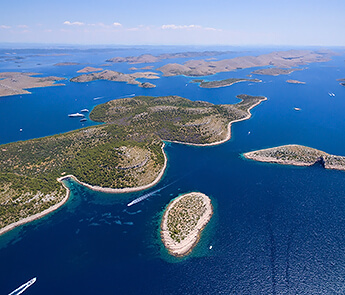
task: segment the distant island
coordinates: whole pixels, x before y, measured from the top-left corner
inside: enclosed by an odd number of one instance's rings
[[[57,181],[72,178],[91,189],[115,193],[122,193],[146,189],[158,182],[163,175],[167,160],[163,149],[164,141],[180,142],[185,144],[206,145],[220,144],[231,138],[231,123],[250,118],[250,110],[267,98],[259,96],[238,95],[242,102],[226,105],[215,105],[209,102],[193,101],[177,96],[153,97],[141,96],[114,100],[96,106],[90,113],[90,120],[106,123],[57,135],[5,144],[0,146],[0,217],[0,235],[18,225],[40,217],[61,206],[68,198],[65,187]]]
[[[54,66],[67,66],[80,65],[80,63],[76,62],[62,62],[54,64]]]
[[[103,71],[103,68],[98,68],[87,66],[88,67],[84,67],[83,69],[77,71],[77,73],[87,73],[94,72]]]
[[[302,69],[295,68],[293,69],[274,68],[273,68],[264,68],[266,69],[261,69],[253,71],[251,74],[262,75],[278,76],[279,75],[287,75],[295,71],[301,71]]]
[[[153,66],[147,66],[139,68],[133,67],[132,67],[128,69],[132,71],[143,70],[150,70],[154,68]]]
[[[171,63],[156,69],[163,72],[164,76],[174,76],[178,75],[193,76],[204,76],[213,75],[217,73],[233,71],[239,69],[251,68],[256,67],[272,66],[276,68],[283,68],[274,73],[277,74],[286,73],[287,69],[315,62],[324,62],[329,60],[333,53],[329,51],[292,50],[287,51],[279,51],[257,56],[244,56],[216,61],[196,60],[190,60],[183,64]],[[274,70],[266,69],[254,71],[254,72],[259,73],[272,74]]]
[[[124,62],[132,64],[143,63],[155,63],[165,59],[183,58],[204,57],[216,56],[224,54],[230,53],[230,51],[205,51],[201,52],[189,52],[173,53],[169,53],[161,54],[156,56],[149,54],[143,54],[139,56],[117,57],[116,57],[106,60],[106,62],[118,63],[122,63]]]
[[[316,149],[300,145],[285,145],[282,146],[271,148],[250,152],[243,154],[245,158],[263,162],[277,163],[279,164],[301,166],[311,166],[319,162],[325,169],[345,170],[345,156],[340,156],[332,155]]]
[[[213,209],[210,198],[204,194],[197,192],[194,192],[182,195],[170,202],[165,211],[161,223],[161,238],[165,246],[171,255],[178,257],[181,257],[189,254],[196,245],[199,240],[202,231],[212,217]]]
[[[106,70],[101,72],[97,73],[84,74],[70,79],[71,82],[87,82],[99,80],[106,80],[118,82],[125,82],[128,84],[137,85],[144,88],[152,88],[156,86],[152,83],[144,82],[144,83],[137,81],[138,78],[153,79],[159,79],[160,77],[154,72],[138,72],[130,74],[126,74],[110,70]]]
[[[339,84],[343,86],[345,86],[345,78],[343,79],[338,79],[336,80],[341,82]]]
[[[5,96],[17,95],[24,94],[28,94],[32,93],[24,89],[53,86],[63,86],[66,84],[53,84],[57,81],[66,80],[66,78],[60,77],[51,76],[45,77],[33,77],[41,74],[37,73],[9,72],[2,72],[0,75],[0,97]]]
[[[194,83],[199,83],[199,86],[202,88],[216,88],[230,86],[236,83],[241,82],[246,82],[244,81],[251,82],[262,82],[262,80],[256,79],[236,78],[230,78],[228,79],[212,81],[208,81],[197,79],[192,80],[191,82]]]
[[[286,80],[287,83],[296,84],[306,84],[306,82],[304,82],[296,80]]]

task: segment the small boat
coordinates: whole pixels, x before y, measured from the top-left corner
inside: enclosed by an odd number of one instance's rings
[[[212,244],[211,246],[209,246],[210,251],[213,247]]]
[[[301,108],[295,107],[294,110],[299,111],[301,110]]]
[[[89,111],[89,110],[85,108],[86,109],[83,109],[79,112],[84,113],[82,112],[88,113]]]
[[[80,121],[80,122],[84,122],[88,120],[86,118],[82,118]]]
[[[79,113],[74,113],[72,114],[68,114],[69,117],[85,117],[83,114]]]
[[[36,277],[34,277],[34,278],[30,280],[24,284],[19,287],[15,290],[8,294],[9,295],[17,295],[21,294],[28,288],[33,284],[36,282]]]

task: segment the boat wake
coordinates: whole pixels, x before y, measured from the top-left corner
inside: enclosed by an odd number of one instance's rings
[[[177,180],[173,182],[160,188],[149,193],[143,195],[135,199],[129,203],[128,202],[127,207],[129,207],[138,203],[146,199],[151,196],[155,195],[156,194],[162,190],[170,186],[178,181],[179,180]]]
[[[118,99],[124,98],[133,97],[136,95],[134,94],[128,94],[130,95],[126,95],[118,97]]]
[[[17,295],[21,294],[28,288],[33,284],[36,282],[36,277],[34,277],[34,278],[30,280],[24,284],[19,287],[15,290],[8,294],[9,295]]]

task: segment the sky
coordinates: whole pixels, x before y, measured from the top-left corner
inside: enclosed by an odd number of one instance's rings
[[[78,0],[61,0],[57,1],[43,0],[12,0],[2,2],[0,12],[0,43],[27,43],[105,45],[235,45],[286,45],[309,46],[345,46],[345,0],[207,0],[174,0],[170,1],[162,0],[96,0],[92,1]]]

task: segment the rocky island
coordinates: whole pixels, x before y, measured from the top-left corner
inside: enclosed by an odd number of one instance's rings
[[[56,81],[66,80],[66,78],[60,77],[51,76],[47,77],[32,77],[41,74],[37,73],[12,72],[4,72],[0,74],[0,96],[6,96],[22,94],[28,94],[32,93],[24,89],[53,86],[63,86],[66,84],[55,84]]]
[[[254,73],[264,73],[265,75],[280,74],[285,74],[288,72],[296,70],[291,68],[315,62],[324,62],[329,60],[333,53],[328,51],[293,50],[287,51],[279,51],[257,56],[244,56],[216,61],[196,60],[190,60],[183,64],[171,63],[173,64],[168,64],[156,69],[157,70],[163,72],[164,76],[174,76],[178,75],[193,76],[204,76],[213,75],[217,73],[233,71],[239,69],[251,68],[256,67],[272,66],[275,68],[282,68],[277,70],[269,69],[264,69],[253,72]]]
[[[275,163],[287,165],[304,166],[311,166],[317,163],[321,164],[325,169],[345,170],[345,156],[340,156],[332,155],[316,149],[300,145],[285,145],[282,146],[271,148],[250,152],[243,154],[245,158],[263,162]]]
[[[125,82],[128,84],[137,85],[144,88],[152,88],[156,86],[151,83],[145,82],[143,83],[136,80],[140,78],[151,79],[159,79],[160,77],[154,72],[138,72],[130,74],[126,74],[110,70],[106,70],[101,72],[97,73],[84,74],[70,79],[71,82],[87,82],[99,80],[105,80],[119,82]]]
[[[199,87],[204,88],[218,88],[223,87],[230,86],[236,83],[241,82],[262,82],[262,80],[257,79],[237,78],[230,78],[228,79],[212,81],[206,81],[198,79],[193,80],[190,82],[195,83],[199,83]]]
[[[209,197],[202,193],[196,192],[186,194],[182,195],[170,202],[165,211],[161,223],[161,238],[165,247],[166,247],[170,254],[177,257],[181,257],[190,253],[197,243],[200,237],[200,234],[211,218],[213,213],[213,208]]]
[[[252,72],[251,74],[262,75],[276,76],[281,75],[287,75],[295,71],[299,71],[303,69],[293,68],[295,69],[272,68],[266,68],[264,69],[259,69]]]
[[[292,84],[306,84],[306,82],[304,82],[296,80],[288,80],[285,82]]]
[[[96,72],[103,71],[103,68],[98,68],[87,66],[88,67],[84,67],[83,69],[77,71],[77,73],[85,73]]]
[[[54,66],[67,66],[80,65],[80,63],[76,62],[62,62],[54,64]]]
[[[226,105],[215,105],[209,102],[193,101],[177,96],[153,97],[142,96],[118,99],[96,106],[90,113],[90,120],[106,123],[57,135],[0,145],[0,234],[9,230],[15,226],[46,214],[62,205],[67,199],[65,187],[60,183],[63,179],[72,178],[94,190],[117,193],[141,190],[156,184],[163,175],[167,160],[163,151],[164,141],[174,141],[186,144],[207,145],[218,144],[230,139],[231,123],[250,118],[250,109],[267,99],[260,96],[239,95],[240,103]]]

